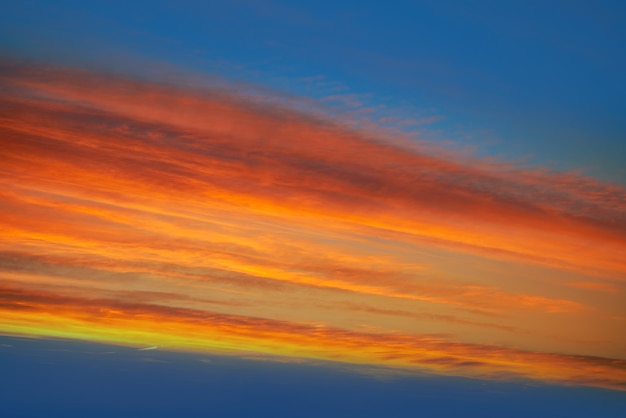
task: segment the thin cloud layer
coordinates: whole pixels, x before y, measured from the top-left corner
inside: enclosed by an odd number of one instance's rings
[[[114,341],[117,326],[135,336],[125,342],[139,343],[141,332],[170,341],[175,348],[197,348],[203,345],[198,320],[229,343],[228,348],[404,367],[421,367],[435,372],[486,377],[509,373],[515,376],[617,387],[624,381],[622,361],[540,354],[536,352],[565,348],[574,339],[577,354],[626,357],[626,339],[614,335],[626,316],[621,300],[626,272],[626,194],[623,187],[545,169],[523,170],[506,163],[460,157],[444,158],[369,131],[349,129],[335,119],[308,115],[277,103],[222,88],[196,89],[83,70],[3,63],[0,74],[4,94],[0,100],[1,159],[2,163],[0,266],[4,318],[0,332],[63,333],[63,322],[82,329],[97,325],[95,333],[71,331],[84,338]],[[360,331],[366,324],[384,330],[384,339]],[[435,344],[417,336],[433,333],[449,335]],[[111,322],[95,312],[114,312],[119,302],[120,316]],[[524,346],[526,350],[495,348],[497,344]],[[158,323],[168,324],[160,331],[152,328]],[[363,354],[350,354],[359,346]]]
[[[62,322],[76,336],[107,340],[107,331],[114,328],[123,335],[119,341],[135,343],[147,339],[160,339],[174,346],[198,350],[210,348],[249,347],[266,353],[329,360],[336,360],[359,364],[376,364],[405,369],[435,371],[439,373],[493,379],[538,379],[565,384],[584,384],[626,390],[626,361],[593,357],[538,353],[493,346],[459,343],[428,335],[411,335],[396,333],[368,333],[328,327],[178,308],[147,304],[127,303],[104,299],[84,299],[2,288],[0,304],[9,319],[13,311],[18,313],[19,321],[10,321],[9,330],[50,333]],[[157,348],[153,346],[142,350]]]

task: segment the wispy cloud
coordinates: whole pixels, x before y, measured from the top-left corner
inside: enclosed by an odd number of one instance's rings
[[[619,293],[620,291],[619,287],[614,284],[605,282],[599,282],[597,281],[593,282],[574,282],[568,283],[568,285],[574,287],[587,290],[598,291],[612,293]]]
[[[29,95],[53,95],[55,101],[8,97],[2,105],[10,112],[3,125],[9,139],[20,140],[3,151],[11,163],[19,164],[16,154],[28,152],[30,157],[57,170],[71,164],[72,174],[91,182],[93,176],[116,172],[100,188],[141,188],[142,195],[173,199],[194,196],[196,201],[210,193],[211,200],[245,205],[258,213],[279,213],[288,217],[311,217],[360,229],[366,227],[407,234],[407,239],[430,238],[439,244],[499,256],[521,257],[526,260],[620,277],[626,269],[619,256],[623,250],[626,200],[623,189],[582,178],[537,171],[521,171],[506,165],[475,161],[469,164],[444,160],[400,148],[339,127],[276,107],[270,108],[218,92],[199,93],[117,77],[66,70],[38,71],[21,68],[4,74],[9,86],[28,88]],[[581,247],[585,247],[586,257],[579,257]]]
[[[194,327],[192,344],[184,343],[181,331],[199,321],[211,322],[232,348],[248,347],[264,352],[287,343],[289,354],[396,365],[414,364],[445,372],[481,371],[485,361],[495,374],[512,371],[520,376],[541,377],[539,369],[527,372],[493,357],[498,350],[452,340],[433,343],[407,332],[413,320],[440,325],[460,339],[487,338],[492,342],[523,328],[532,334],[527,315],[552,327],[562,322],[623,316],[619,307],[606,307],[583,291],[606,289],[626,278],[626,194],[623,187],[545,169],[523,169],[497,161],[433,153],[381,136],[379,130],[349,129],[334,117],[328,119],[225,87],[192,88],[76,69],[21,65],[5,61],[1,67],[0,80],[6,94],[0,99],[1,167],[0,278],[5,283],[2,310],[9,313],[0,330],[44,330],[33,325],[49,308],[55,312],[47,326],[57,332],[63,319],[83,330],[99,323],[99,338],[114,338],[116,326],[139,330],[157,318],[169,324],[160,333],[173,335],[179,347],[202,346]],[[385,335],[386,346],[379,347],[375,337],[357,332],[364,318],[391,332],[402,317],[402,336]],[[575,374],[576,362],[557,355],[558,371],[549,371],[546,378],[583,383],[588,381]],[[543,368],[550,355],[505,349],[506,355],[523,356],[525,367],[538,355]],[[543,276],[512,280],[506,265]],[[346,354],[359,344],[372,345],[361,358]],[[458,344],[479,354],[448,357]],[[312,321],[325,325],[320,330],[299,324]],[[320,344],[295,337],[301,334],[321,339]],[[610,378],[601,384],[617,386],[618,377]],[[408,353],[418,345],[421,361]]]
[[[7,318],[2,320],[4,327],[23,332],[55,332],[60,323],[78,336],[109,340],[110,329],[117,329],[121,334],[118,341],[136,344],[146,338],[162,338],[174,347],[199,350],[203,349],[250,348],[273,354],[308,357],[314,359],[337,360],[360,364],[377,364],[404,369],[423,369],[440,373],[493,379],[532,378],[567,384],[585,384],[623,390],[626,377],[626,361],[594,357],[539,353],[494,346],[456,342],[433,336],[395,333],[366,333],[337,328],[259,318],[145,304],[122,303],[113,300],[69,298],[37,292],[27,292],[3,287],[0,293]],[[10,323],[12,310],[17,311],[21,321]],[[31,313],[23,314],[27,306]],[[141,350],[157,349],[153,346]]]

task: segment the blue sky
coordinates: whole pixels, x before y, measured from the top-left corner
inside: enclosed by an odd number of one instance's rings
[[[68,417],[90,416],[95,418],[120,416],[185,417],[225,416],[234,417],[382,417],[448,417],[457,416],[494,418],[505,416],[513,418],[533,416],[573,418],[595,416],[606,418],[617,418],[622,416],[626,401],[621,393],[585,388],[567,388],[537,384],[533,382],[495,382],[447,377],[377,377],[352,372],[329,363],[297,364],[247,360],[225,357],[167,352],[159,350],[143,351],[126,347],[61,340],[43,340],[3,337],[0,341],[0,365],[13,379],[2,379],[0,385],[3,407],[7,418]]]

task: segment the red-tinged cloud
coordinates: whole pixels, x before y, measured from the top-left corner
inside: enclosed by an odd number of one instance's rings
[[[234,346],[242,350],[253,349],[264,353],[343,361],[360,364],[373,364],[446,374],[495,379],[538,379],[565,384],[598,386],[626,391],[626,360],[541,353],[485,345],[459,343],[428,335],[413,335],[394,333],[365,333],[336,328],[281,321],[141,303],[130,303],[104,299],[85,299],[5,288],[0,288],[0,310],[7,319],[16,314],[20,319],[17,329],[33,332],[45,327],[55,330],[59,318],[67,327],[62,332],[84,334],[86,329],[92,329],[94,339],[135,344],[140,339],[175,344],[180,348],[213,349]]]
[[[574,287],[587,290],[604,292],[611,293],[620,293],[619,287],[613,284],[604,282],[593,282],[574,282],[568,283],[568,285]]]
[[[590,297],[588,289],[600,290],[599,282],[621,283],[626,276],[626,195],[623,187],[541,169],[524,170],[491,161],[430,154],[416,145],[403,144],[370,131],[350,129],[340,121],[299,112],[284,104],[221,88],[196,89],[85,70],[5,64],[0,71],[4,94],[0,99],[0,171],[3,181],[0,191],[0,279],[9,293],[0,332],[58,333],[66,325],[82,338],[114,338],[116,326],[135,337],[143,332],[166,339],[179,348],[208,344],[197,321],[228,342],[228,349],[252,348],[266,353],[285,345],[288,354],[405,367],[417,365],[438,371],[485,375],[503,373],[539,378],[548,358],[567,365],[545,373],[548,379],[587,383],[573,374],[575,367],[561,356],[537,355],[542,366],[525,373],[533,352],[563,347],[570,340],[585,354],[620,356],[614,318],[625,316],[616,292],[604,292],[605,299]],[[524,367],[494,359],[491,344],[467,345],[479,340],[508,341],[530,348],[522,353]],[[449,341],[416,347],[413,334],[448,333]],[[365,325],[385,330],[390,345],[377,345],[374,337],[356,332]],[[477,354],[461,355],[446,363],[457,345]],[[307,322],[325,324],[321,329],[295,325]],[[102,325],[97,335],[89,332],[94,322]],[[359,355],[348,353],[359,346],[368,347]],[[615,376],[601,385],[619,385]],[[158,321],[168,325],[158,332],[154,327]],[[404,336],[396,341],[392,330]],[[32,289],[47,289],[40,296]]]
[[[626,240],[625,192],[622,188],[564,176],[521,171],[477,161],[466,164],[443,160],[369,138],[365,133],[346,131],[333,124],[282,109],[244,101],[221,92],[195,92],[118,77],[60,69],[36,70],[21,67],[4,70],[5,83],[22,93],[3,100],[5,142],[4,157],[15,172],[26,162],[20,156],[43,165],[41,173],[68,171],[76,183],[90,184],[106,180],[99,191],[119,190],[128,193],[201,201],[206,198],[245,207],[259,212],[310,218],[407,234],[407,239],[430,239],[440,245],[498,257],[516,257],[533,262],[620,278],[626,273],[623,257]]]

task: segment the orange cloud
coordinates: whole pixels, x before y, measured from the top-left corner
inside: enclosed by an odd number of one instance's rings
[[[4,182],[0,192],[0,279],[4,284],[0,332],[71,336],[136,344],[146,338],[164,340],[181,349],[253,349],[263,352],[408,368],[424,367],[433,371],[471,376],[517,376],[616,387],[623,381],[622,361],[537,353],[549,344],[534,334],[580,337],[581,329],[593,329],[585,353],[601,352],[594,341],[616,341],[611,318],[626,314],[608,291],[601,302],[574,288],[599,289],[593,276],[617,282],[626,277],[626,195],[623,188],[576,176],[521,169],[480,159],[434,156],[415,146],[401,145],[366,130],[353,130],[339,123],[223,89],[193,90],[154,82],[73,69],[2,64],[0,80],[7,93],[0,99],[0,169]],[[524,351],[466,342],[482,339],[541,347]],[[365,315],[385,331],[383,337],[361,332]],[[423,328],[450,333],[448,341],[427,337]],[[518,278],[510,267],[525,273]]]
[[[610,283],[600,282],[572,282],[567,285],[574,287],[586,290],[598,291],[610,293],[618,293],[619,289],[617,286]]]
[[[427,335],[407,335],[395,333],[364,333],[335,328],[194,310],[141,303],[129,303],[103,299],[85,299],[65,297],[38,292],[28,292],[5,287],[0,290],[0,308],[3,314],[0,323],[8,329],[26,333],[87,337],[101,341],[131,344],[153,343],[179,349],[206,350],[251,350],[263,353],[342,361],[359,364],[373,364],[447,374],[494,379],[529,378],[568,384],[579,384],[626,390],[626,361],[592,357],[539,353],[485,345],[459,343]]]
[[[235,205],[259,213],[314,220],[358,230],[365,228],[406,235],[407,241],[424,240],[440,245],[495,257],[509,257],[616,278],[624,277],[626,267],[621,256],[626,245],[623,189],[587,180],[535,172],[526,172],[476,161],[467,164],[443,160],[369,138],[366,133],[354,132],[280,108],[262,107],[218,91],[194,92],[139,81],[72,70],[49,69],[43,72],[21,67],[4,72],[4,80],[14,89],[27,89],[29,95],[44,95],[46,100],[9,97],[2,103],[8,114],[2,125],[7,144],[3,156],[16,171],[25,163],[21,156],[40,165],[41,175],[62,171],[72,174],[73,183],[98,185],[99,193],[137,194],[176,201],[181,199]]]

